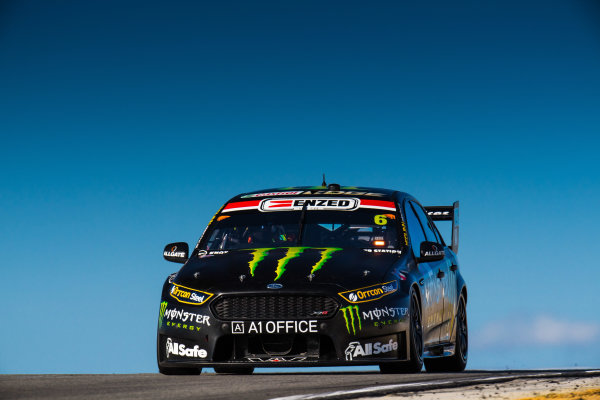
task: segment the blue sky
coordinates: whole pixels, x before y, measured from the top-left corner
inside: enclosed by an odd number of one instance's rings
[[[600,367],[600,272],[596,246],[600,192],[598,151],[600,124],[600,9],[594,1],[515,1],[447,2],[209,2],[3,2],[0,9],[0,266],[5,287],[0,293],[4,316],[0,339],[0,373],[110,373],[155,371],[155,330],[161,284],[178,267],[161,259],[163,245],[177,240],[194,244],[219,205],[237,193],[269,187],[320,184],[322,172],[339,184],[394,188],[412,193],[427,206],[461,201],[461,269],[469,284],[470,368]]]

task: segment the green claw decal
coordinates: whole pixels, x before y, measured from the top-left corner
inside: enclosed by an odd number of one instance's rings
[[[163,326],[162,325],[162,322],[166,308],[168,304],[167,302],[161,302],[160,310],[159,315],[159,327]]]
[[[254,273],[257,266],[259,262],[263,260],[268,254],[269,251],[274,249],[272,248],[258,248],[260,249],[255,249],[252,253],[253,257],[251,261],[249,263],[250,274],[254,277]]]
[[[362,330],[361,317],[360,319],[359,307],[355,305],[356,306],[350,306],[340,309],[342,312],[346,323],[346,327],[349,334],[350,334],[350,322],[352,326],[352,332],[355,336],[356,334],[355,318],[354,315],[356,312],[356,318],[358,325],[359,330]]]
[[[316,271],[320,270],[323,265],[331,258],[334,252],[342,250],[341,248],[326,248],[322,249],[318,249],[321,250],[321,258],[312,268],[310,274],[314,274]]]
[[[350,333],[349,322],[347,314],[347,308],[341,308],[340,311],[342,311],[346,324],[346,326],[348,333]]]
[[[306,250],[312,249],[321,251],[321,256],[317,263],[312,266],[310,273],[312,275],[317,271],[321,269],[326,262],[331,258],[333,253],[343,249],[339,248],[322,248],[300,247],[292,247],[288,248],[280,248],[283,249],[287,249],[284,257],[278,260],[275,272],[276,277],[275,277],[274,281],[280,279],[286,270],[286,267],[290,260],[298,257]],[[257,266],[272,250],[276,250],[278,248],[260,248],[258,249],[252,249],[252,258],[249,262],[249,267],[251,276],[254,277]]]
[[[276,273],[276,278],[273,280],[276,281],[282,276],[285,271],[285,267],[291,259],[298,257],[305,249],[308,249],[308,247],[295,247],[293,248],[289,248],[287,252],[285,257],[279,260],[277,266],[275,273]]]

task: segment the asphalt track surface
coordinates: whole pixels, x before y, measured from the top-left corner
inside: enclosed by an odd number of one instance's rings
[[[461,373],[427,373],[396,375],[383,375],[376,372],[330,372],[308,373],[260,373],[248,376],[205,374],[197,376],[165,376],[157,374],[69,375],[0,375],[0,399],[170,399],[237,399],[248,400],[292,397],[285,400],[332,399],[377,396],[392,393],[411,392],[461,386],[491,384],[521,378],[538,379],[561,376],[580,377],[600,376],[600,370],[551,370],[547,371],[535,370],[531,371],[468,371]]]

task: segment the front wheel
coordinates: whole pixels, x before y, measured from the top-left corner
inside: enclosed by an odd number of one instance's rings
[[[411,289],[411,297],[409,309],[410,321],[410,360],[396,363],[379,364],[380,371],[385,374],[390,373],[417,373],[421,371],[423,364],[423,334],[420,303],[417,295],[415,291]]]
[[[467,364],[468,348],[468,330],[466,309],[466,305],[463,297],[461,295],[459,302],[458,312],[456,316],[456,335],[455,354],[449,357],[425,359],[425,367],[428,372],[459,372],[464,370]]]

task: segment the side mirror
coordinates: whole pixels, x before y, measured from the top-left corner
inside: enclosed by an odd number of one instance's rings
[[[188,260],[189,250],[188,244],[184,242],[177,242],[175,243],[170,243],[164,248],[163,255],[166,260],[169,261],[183,264]]]
[[[417,260],[418,263],[425,262],[430,262],[442,260],[445,256],[445,252],[443,248],[440,244],[433,242],[428,242],[426,241],[421,243],[420,248],[420,256]]]

